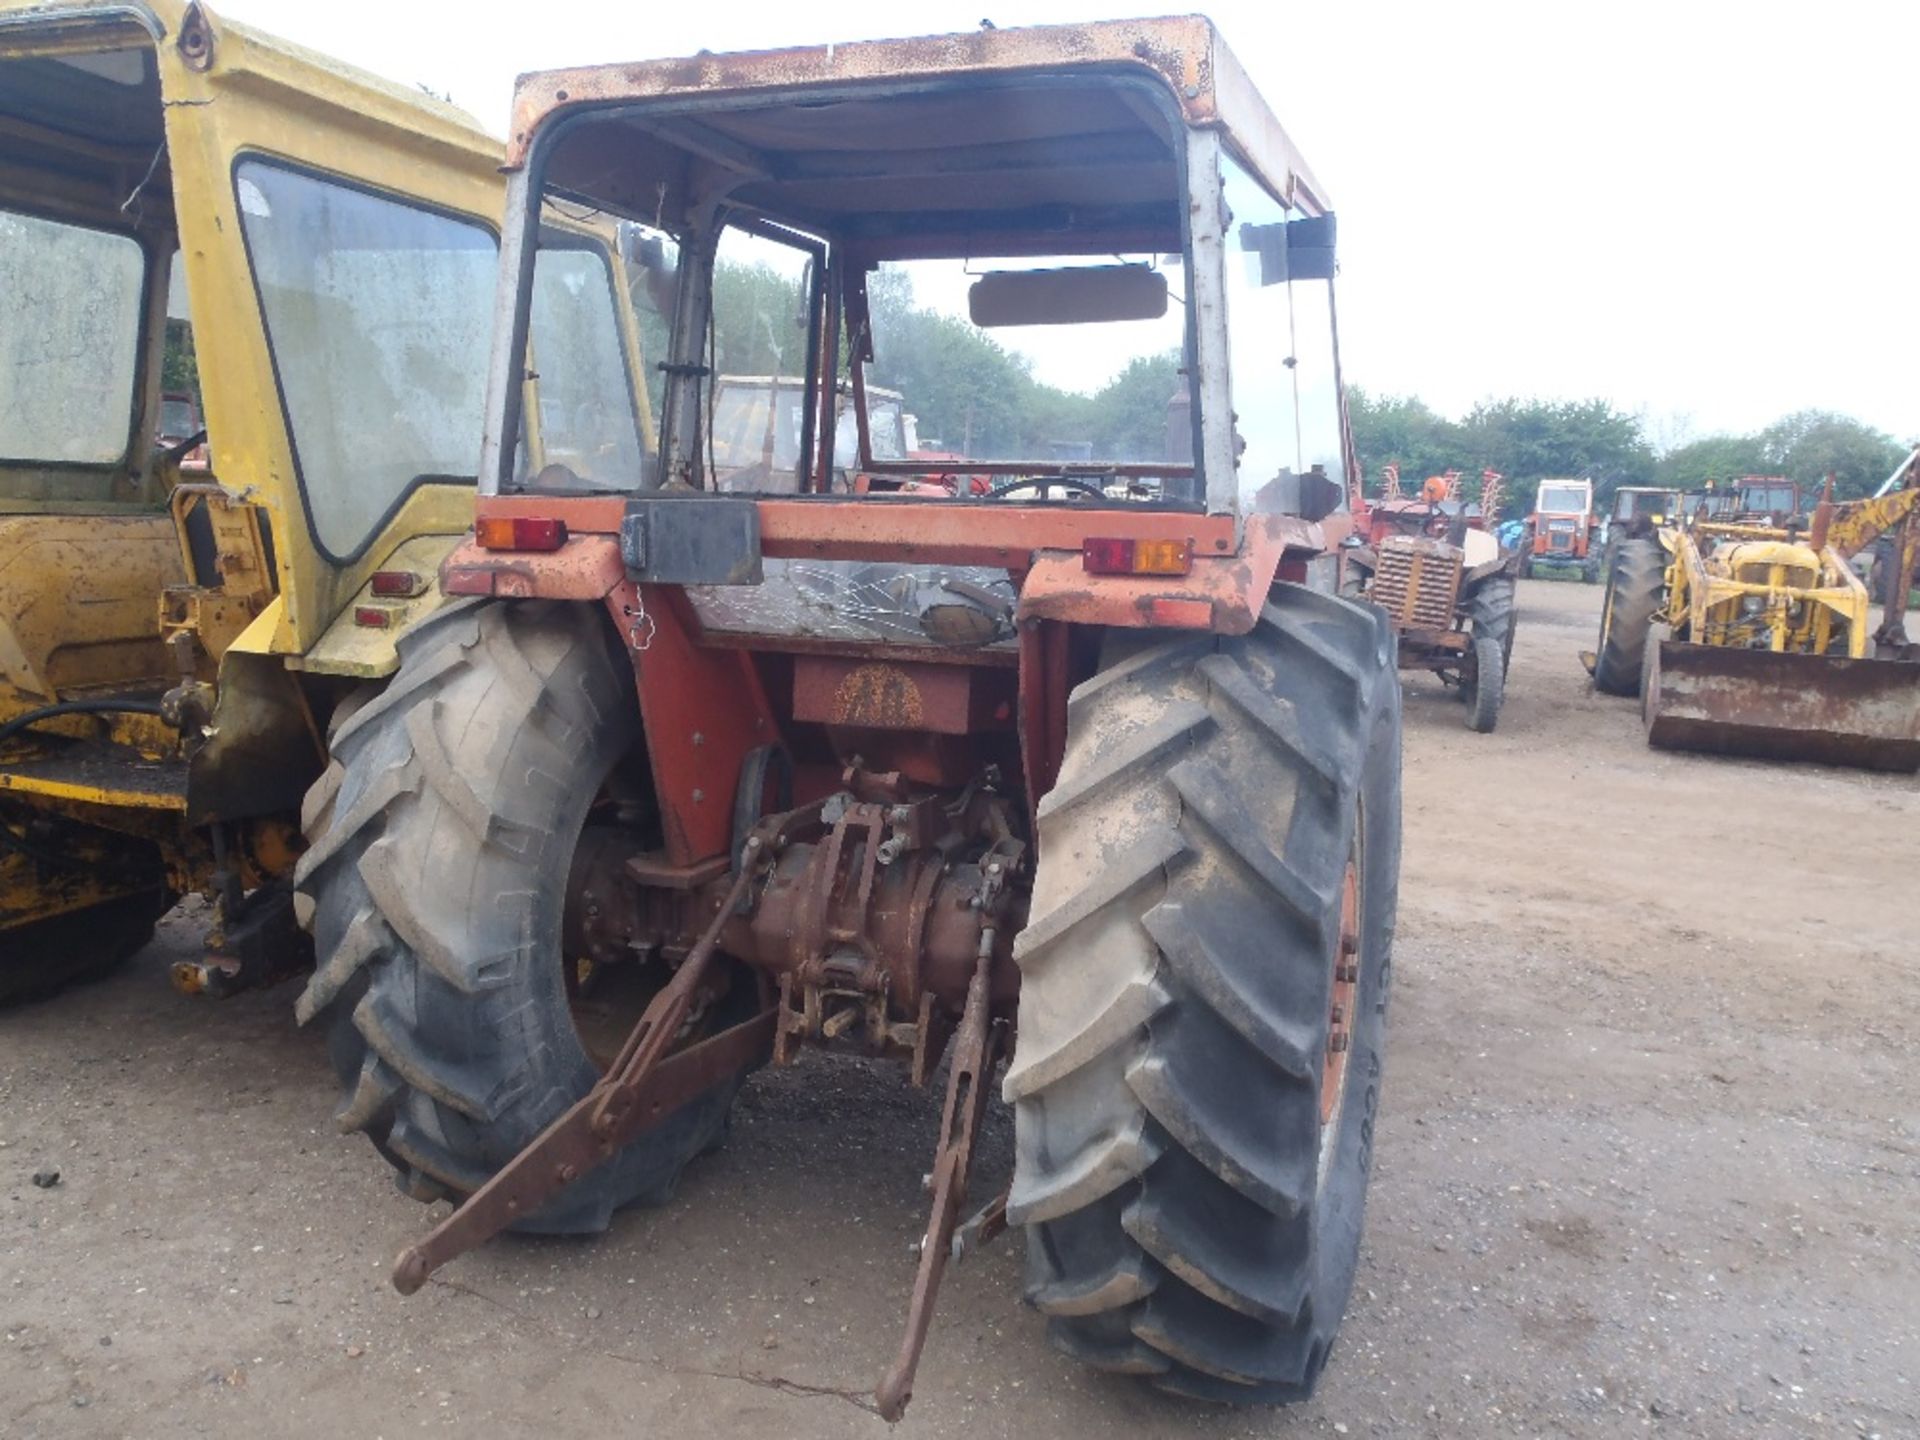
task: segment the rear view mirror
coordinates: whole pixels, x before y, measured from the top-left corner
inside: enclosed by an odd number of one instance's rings
[[[1331,214],[1264,225],[1244,224],[1239,227],[1241,250],[1259,255],[1260,284],[1264,287],[1296,280],[1333,280],[1335,273],[1336,218]]]
[[[974,325],[984,328],[1026,325],[1073,324],[1156,319],[1167,314],[1169,290],[1165,277],[1142,265],[1107,266],[992,272],[980,277],[969,290],[969,313]]]

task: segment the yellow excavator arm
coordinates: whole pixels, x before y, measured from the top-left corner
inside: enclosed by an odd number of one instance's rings
[[[1902,487],[1871,498],[1834,504],[1825,542],[1844,558],[1850,558],[1868,548],[1882,535],[1900,526],[1920,505],[1920,450],[1906,465],[1906,476]]]

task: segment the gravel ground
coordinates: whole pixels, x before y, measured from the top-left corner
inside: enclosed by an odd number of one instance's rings
[[[1013,1237],[951,1272],[903,1436],[1703,1436],[1920,1435],[1920,1016],[1911,840],[1920,828],[1920,787],[1911,779],[1656,754],[1643,746],[1633,705],[1590,695],[1575,657],[1594,631],[1595,588],[1525,583],[1514,675],[1499,733],[1475,737],[1431,677],[1408,677],[1406,854],[1388,1082],[1359,1288],[1318,1398],[1291,1411],[1199,1411],[1078,1370],[1043,1345],[1041,1319],[1019,1305],[1020,1241]],[[371,1150],[331,1128],[332,1088],[320,1038],[294,1028],[289,988],[220,1003],[177,997],[164,973],[196,933],[189,909],[123,974],[0,1019],[0,1436],[519,1434],[881,1435],[885,1427],[846,1398],[872,1384],[897,1341],[938,1103],[883,1068],[813,1059],[748,1086],[728,1149],[693,1168],[672,1207],[627,1215],[595,1242],[504,1240],[457,1262],[412,1300],[387,1287],[390,1258],[431,1216],[395,1192]],[[993,1114],[982,1167],[990,1180],[1010,1166],[1010,1121]]]

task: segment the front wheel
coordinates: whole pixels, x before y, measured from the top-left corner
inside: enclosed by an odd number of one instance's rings
[[[1471,639],[1470,655],[1462,679],[1462,697],[1467,707],[1467,727],[1477,733],[1491,733],[1495,728],[1503,701],[1506,666],[1503,650],[1494,636],[1476,633]]]
[[[1509,667],[1517,623],[1515,600],[1517,584],[1511,576],[1498,574],[1486,578],[1473,589],[1466,602],[1466,615],[1472,634],[1492,636],[1499,648],[1504,668]]]
[[[592,804],[640,745],[634,678],[601,611],[589,605],[482,602],[449,606],[401,640],[402,667],[388,688],[338,725],[329,768],[307,797],[303,819],[310,844],[295,873],[303,918],[315,936],[318,966],[296,1009],[300,1021],[324,1023],[343,1091],[339,1127],[366,1133],[417,1199],[472,1193],[593,1085],[599,1070],[572,1018],[562,946],[564,897]],[[689,1159],[719,1142],[740,1076],[733,1075],[641,1137],[514,1228],[555,1233],[602,1230],[618,1206],[665,1199]],[[739,985],[716,1008],[754,999]]]
[[[1353,1284],[1379,1095],[1400,851],[1400,700],[1393,635],[1378,610],[1300,587],[1280,585],[1252,633],[1240,638],[1115,632],[1099,672],[1072,693],[1061,779],[1039,806],[1040,847],[1031,918],[1014,951],[1022,971],[1017,1048],[1004,1087],[1015,1107],[1016,1163],[1009,1217],[1027,1227],[1028,1291],[1058,1347],[1100,1369],[1143,1375],[1170,1392],[1240,1403],[1304,1398],[1325,1364]]]

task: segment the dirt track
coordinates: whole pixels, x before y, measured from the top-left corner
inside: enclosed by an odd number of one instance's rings
[[[1589,696],[1574,653],[1591,642],[1597,591],[1536,581],[1523,586],[1516,668],[1499,734],[1472,736],[1433,679],[1409,677],[1406,756],[1408,823],[1388,1084],[1359,1290],[1318,1399],[1292,1412],[1201,1412],[1081,1372],[1043,1346],[1041,1319],[1019,1305],[1020,1243],[1011,1239],[952,1272],[903,1437],[1486,1435],[1920,1435],[1920,922],[1913,886],[1920,789],[1913,780],[1659,755],[1643,746],[1632,704]],[[937,1104],[878,1069],[816,1061],[751,1083],[726,1151],[694,1167],[673,1207],[625,1215],[597,1242],[505,1241],[460,1261],[410,1301],[386,1285],[390,1256],[427,1221],[361,1141],[334,1134],[332,1086],[320,1038],[293,1027],[290,989],[218,1003],[180,999],[163,977],[193,930],[187,915],[119,977],[0,1019],[0,1435],[540,1435],[879,1436],[886,1427],[823,1388],[869,1386],[895,1345]],[[995,1115],[986,1169],[1009,1165],[1009,1120]],[[62,1182],[43,1191],[29,1177],[53,1165]]]

